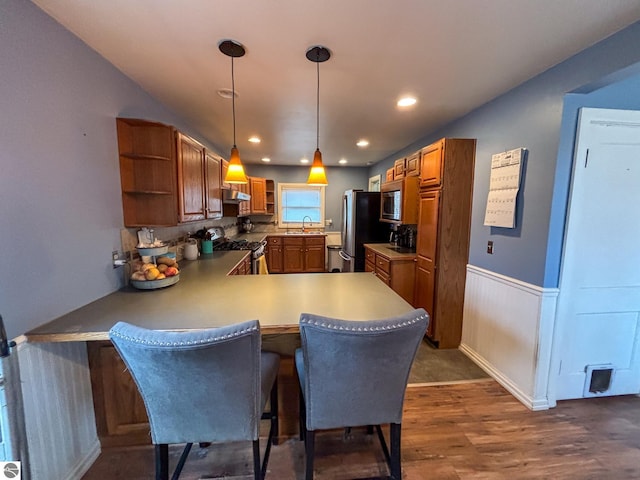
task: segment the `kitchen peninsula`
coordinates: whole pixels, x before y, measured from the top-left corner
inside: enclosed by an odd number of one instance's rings
[[[399,315],[414,308],[370,273],[352,273],[332,274],[328,273],[271,275],[226,275],[247,255],[247,251],[224,251],[202,256],[196,261],[181,261],[180,282],[163,289],[147,291],[126,287],[32,330],[25,334],[29,342],[51,342],[108,340],[108,331],[117,321],[127,321],[146,328],[170,330],[184,330],[217,327],[251,319],[259,319],[263,334],[297,333],[299,316],[304,312],[353,320],[366,320]]]
[[[97,431],[102,447],[132,445],[149,443],[150,439],[145,409],[134,383],[108,338],[108,331],[118,321],[126,321],[146,328],[168,330],[185,330],[217,327],[252,319],[260,320],[263,337],[263,348],[280,353],[282,358],[278,381],[280,396],[280,431],[283,436],[294,436],[297,431],[298,386],[292,356],[299,343],[299,316],[304,312],[352,320],[378,319],[403,314],[414,308],[371,273],[322,273],[267,275],[227,275],[250,254],[246,251],[221,251],[201,256],[199,260],[180,262],[180,282],[160,290],[137,290],[132,287],[126,287],[93,302],[26,333],[28,342],[86,342],[88,354]]]

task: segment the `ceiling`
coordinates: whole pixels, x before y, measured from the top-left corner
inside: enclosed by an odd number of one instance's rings
[[[231,60],[218,50],[219,41],[230,38],[245,45],[246,55],[234,61],[236,97],[236,138],[243,163],[257,163],[266,156],[276,165],[298,165],[302,156],[312,160],[316,144],[316,65],[305,58],[307,48],[322,44],[333,53],[329,61],[320,64],[320,86],[319,141],[325,165],[336,165],[343,157],[351,167],[375,163],[604,38],[640,19],[640,0],[256,0],[32,0],[36,4],[173,111],[227,156],[233,142],[231,99],[217,95],[219,89],[231,89]],[[399,109],[395,102],[404,94],[413,94],[419,101],[412,108]],[[355,146],[360,137],[371,141],[367,149]],[[251,134],[262,139],[258,145],[247,142]]]

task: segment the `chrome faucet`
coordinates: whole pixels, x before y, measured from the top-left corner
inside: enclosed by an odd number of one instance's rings
[[[310,223],[312,223],[312,221],[311,217],[307,215],[308,216],[304,216],[302,222],[302,232],[304,233],[306,232],[305,225],[305,219],[307,219],[308,218]]]

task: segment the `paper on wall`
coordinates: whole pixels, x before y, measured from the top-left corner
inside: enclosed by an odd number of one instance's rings
[[[485,216],[484,225],[489,226],[511,228],[515,228],[516,199],[519,188],[522,166],[524,147],[492,155],[490,183]]]

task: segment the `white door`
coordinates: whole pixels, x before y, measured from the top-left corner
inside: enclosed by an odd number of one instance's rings
[[[565,235],[556,323],[555,359],[553,363],[556,373],[555,400],[604,395],[616,395],[640,392],[640,118],[640,112],[583,108],[580,113],[573,173]],[[613,372],[608,389],[594,388],[589,370],[594,368],[605,371],[611,368]]]

